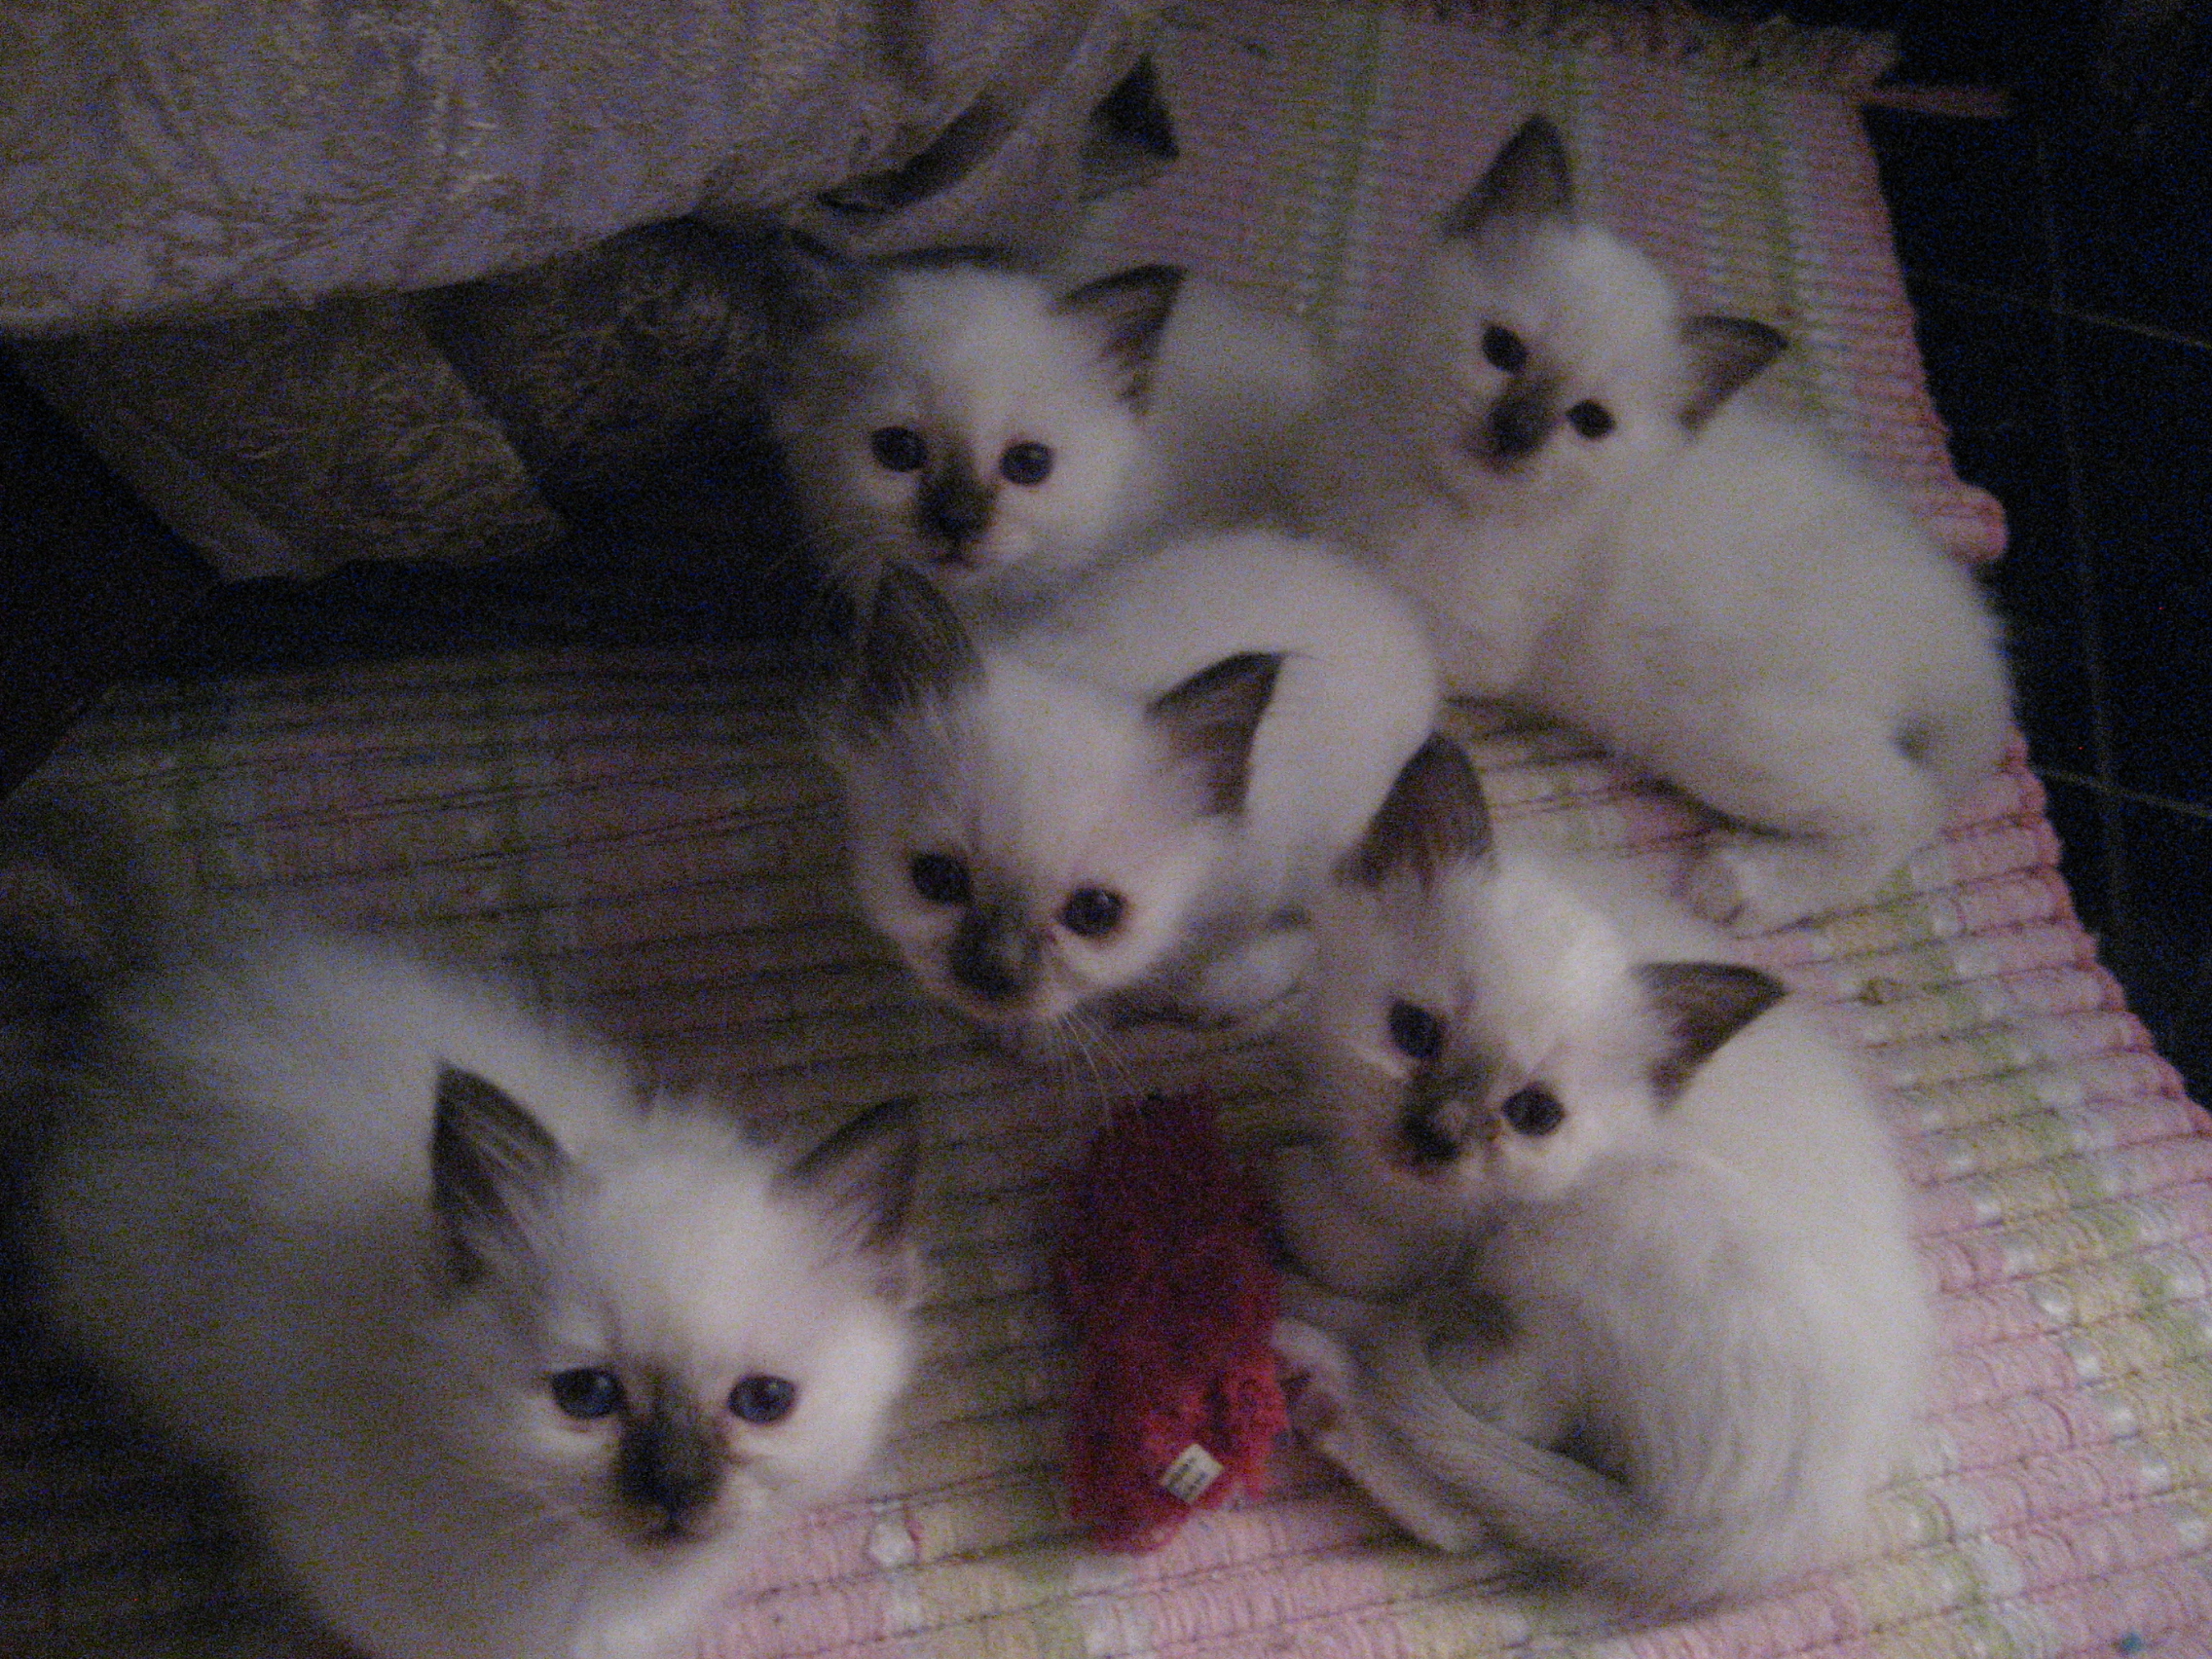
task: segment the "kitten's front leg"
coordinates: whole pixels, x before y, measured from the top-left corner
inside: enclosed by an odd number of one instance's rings
[[[1366,1403],[1367,1382],[1351,1348],[1334,1333],[1295,1318],[1278,1319],[1273,1336],[1274,1352],[1290,1371],[1285,1383],[1292,1426],[1306,1444],[1351,1479],[1401,1527],[1433,1549],[1463,1556],[1493,1548],[1478,1517],[1456,1504],[1449,1493],[1376,1418]]]
[[[1901,740],[1867,710],[1779,702],[1740,711],[1724,730],[1713,734],[1715,750],[1650,756],[1659,771],[1747,828],[1717,837],[1696,858],[1684,881],[1683,898],[1700,914],[1743,934],[1765,932],[1864,901],[1914,853],[1936,840],[1945,806],[1934,776],[1906,753]]]

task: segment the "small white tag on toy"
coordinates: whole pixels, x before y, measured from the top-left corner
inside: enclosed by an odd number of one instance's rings
[[[1172,1495],[1187,1504],[1195,1504],[1216,1482],[1223,1473],[1223,1466],[1200,1445],[1192,1442],[1179,1454],[1161,1477],[1159,1484]]]

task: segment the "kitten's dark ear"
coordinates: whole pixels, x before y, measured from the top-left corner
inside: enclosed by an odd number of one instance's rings
[[[945,597],[927,578],[900,564],[887,565],[876,585],[850,674],[846,704],[848,730],[857,737],[881,730],[903,712],[929,699],[951,699],[982,680],[983,666],[967,628]]]
[[[770,277],[771,315],[780,333],[787,338],[801,338],[861,312],[877,289],[877,278],[870,268],[803,234],[781,228],[767,244],[766,263]]]
[[[1514,215],[1535,218],[1571,216],[1573,209],[1572,171],[1561,134],[1548,119],[1539,115],[1530,117],[1505,144],[1480,180],[1445,213],[1440,229],[1446,237],[1471,236],[1493,216]]]
[[[564,1152],[531,1113],[502,1090],[476,1074],[445,1064],[438,1075],[431,1150],[433,1209],[444,1231],[449,1262],[457,1283],[468,1284],[533,1254],[535,1235],[549,1198],[570,1165]]]
[[[1788,345],[1787,337],[1770,326],[1751,319],[1704,314],[1684,321],[1681,337],[1689,352],[1693,371],[1692,398],[1681,414],[1682,425],[1695,432],[1731,394],[1758,373]]]
[[[1726,1041],[1788,993],[1785,984],[1757,968],[1738,964],[1671,962],[1642,964],[1635,972],[1670,1029],[1671,1049],[1653,1065],[1653,1084],[1662,1103],[1672,1102],[1698,1068]]]
[[[1395,872],[1409,872],[1426,885],[1453,863],[1480,861],[1490,853],[1492,837],[1478,774],[1459,747],[1442,733],[1434,733],[1406,762],[1360,842],[1340,860],[1335,871],[1338,881],[1375,889]]]
[[[1149,392],[1152,371],[1163,332],[1185,276],[1182,266],[1151,263],[1087,283],[1057,300],[1055,309],[1083,319],[1098,334],[1104,358],[1122,377],[1122,396],[1141,407]]]
[[[803,1156],[778,1178],[777,1189],[802,1202],[826,1221],[833,1237],[852,1251],[892,1257],[877,1287],[891,1300],[903,1301],[908,1293],[903,1257],[912,1216],[920,1161],[920,1141],[915,1100],[900,1096],[880,1103],[850,1120]]]
[[[1158,698],[1147,711],[1147,720],[1161,731],[1175,760],[1192,768],[1198,781],[1203,816],[1239,812],[1244,800],[1251,744],[1271,699],[1282,658],[1277,654],[1240,653],[1208,667]]]

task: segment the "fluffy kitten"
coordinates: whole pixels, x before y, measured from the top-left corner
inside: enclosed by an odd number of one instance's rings
[[[1321,1288],[1293,1282],[1277,1346],[1303,1378],[1293,1417],[1308,1439],[1427,1543],[1457,1552],[1498,1538],[1666,1609],[1755,1593],[1841,1559],[1864,1530],[1867,1495],[1889,1476],[1914,1403],[1932,1329],[1886,1130],[1855,1068],[1775,979],[1727,958],[1724,939],[1598,866],[1490,859],[1479,792],[1465,758],[1439,737],[1414,758],[1316,914],[1319,962],[1297,1034],[1313,1124],[1276,1166],[1276,1197],[1289,1254]]]
[[[396,952],[280,922],[248,922],[176,940],[90,999],[33,1084],[56,1140],[36,1190],[42,1299],[59,1330],[164,1423],[229,1467],[302,1601],[333,1630],[379,1659],[653,1659],[690,1652],[751,1514],[828,1495],[854,1479],[879,1441],[911,1364],[912,1269],[904,1236],[917,1153],[903,1102],[874,1108],[795,1160],[752,1143],[709,1101],[648,1096],[620,1061],[481,985],[446,977]]]
[[[1692,870],[1686,896],[1702,914],[1751,932],[1855,903],[1936,833],[1951,803],[1992,769],[2008,730],[2009,693],[1993,618],[1966,573],[1899,504],[1802,424],[1730,396],[1784,345],[1774,330],[1742,319],[1684,315],[1671,282],[1647,257],[1574,213],[1567,159],[1555,130],[1539,117],[1527,124],[1446,220],[1375,354],[1337,393],[1307,481],[1310,516],[1432,608],[1447,677],[1456,691],[1514,699],[1579,725],[1735,821]]]
[[[1043,278],[972,252],[953,252],[861,267],[832,279],[818,306],[829,319],[800,337],[789,359],[778,423],[793,479],[834,580],[863,607],[880,570],[895,563],[925,572],[962,603],[1033,595],[1106,553],[1170,523],[1187,530],[1284,512],[1291,429],[1315,397],[1316,366],[1310,342],[1295,322],[1256,311],[1170,265],[1143,265],[1057,294]]]
[[[1118,1015],[1162,1001],[1219,1016],[1248,1013],[1287,993],[1303,971],[1306,943],[1297,909],[1329,861],[1352,841],[1433,719],[1438,683],[1414,608],[1378,580],[1318,545],[1256,530],[1200,538],[1091,570],[1022,617],[966,620],[926,581],[895,567],[879,586],[830,751],[843,784],[858,887],[866,908],[932,993],[1003,1034],[1036,1033],[1085,1010]]]

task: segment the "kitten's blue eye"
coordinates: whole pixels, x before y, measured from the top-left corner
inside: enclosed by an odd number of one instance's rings
[[[887,426],[871,432],[869,440],[871,452],[879,464],[895,472],[914,471],[924,466],[928,458],[928,447],[920,434],[905,426]]]
[[[1483,356],[1492,366],[1509,374],[1519,373],[1527,364],[1528,349],[1517,335],[1507,328],[1493,324],[1485,329],[1482,342]]]
[[[1429,1012],[1408,1002],[1401,1001],[1391,1004],[1387,1017],[1389,1034],[1394,1045],[1409,1057],[1421,1061],[1433,1060],[1441,1052],[1444,1042],[1444,1023]]]
[[[1093,887],[1076,890],[1065,902],[1060,917],[1062,925],[1080,937],[1089,939],[1100,938],[1118,926],[1124,912],[1124,901],[1117,893]]]
[[[747,1422],[761,1425],[774,1423],[789,1416],[799,1392],[796,1384],[783,1378],[762,1374],[754,1374],[741,1379],[732,1388],[727,1405],[732,1415]]]
[[[959,859],[940,854],[923,854],[912,858],[909,866],[910,880],[917,893],[931,903],[949,905],[966,903],[971,896],[971,883],[967,867]]]
[[[1585,400],[1569,408],[1567,414],[1567,421],[1584,439],[1594,441],[1603,437],[1614,429],[1615,422],[1609,411],[1595,401]]]
[[[1500,1114],[1509,1125],[1521,1134],[1532,1138],[1539,1138],[1554,1132],[1564,1122],[1567,1115],[1564,1106],[1549,1090],[1539,1086],[1530,1085],[1514,1092],[1499,1107]]]
[[[600,1368],[577,1368],[555,1374],[548,1379],[548,1386],[557,1407],[567,1416],[581,1420],[595,1420],[608,1416],[620,1408],[624,1395],[622,1384],[612,1373]]]
[[[1021,486],[1034,486],[1042,483],[1051,470],[1053,455],[1050,447],[1036,442],[1021,442],[1011,445],[1003,452],[1000,461],[1000,473],[1010,482]]]

